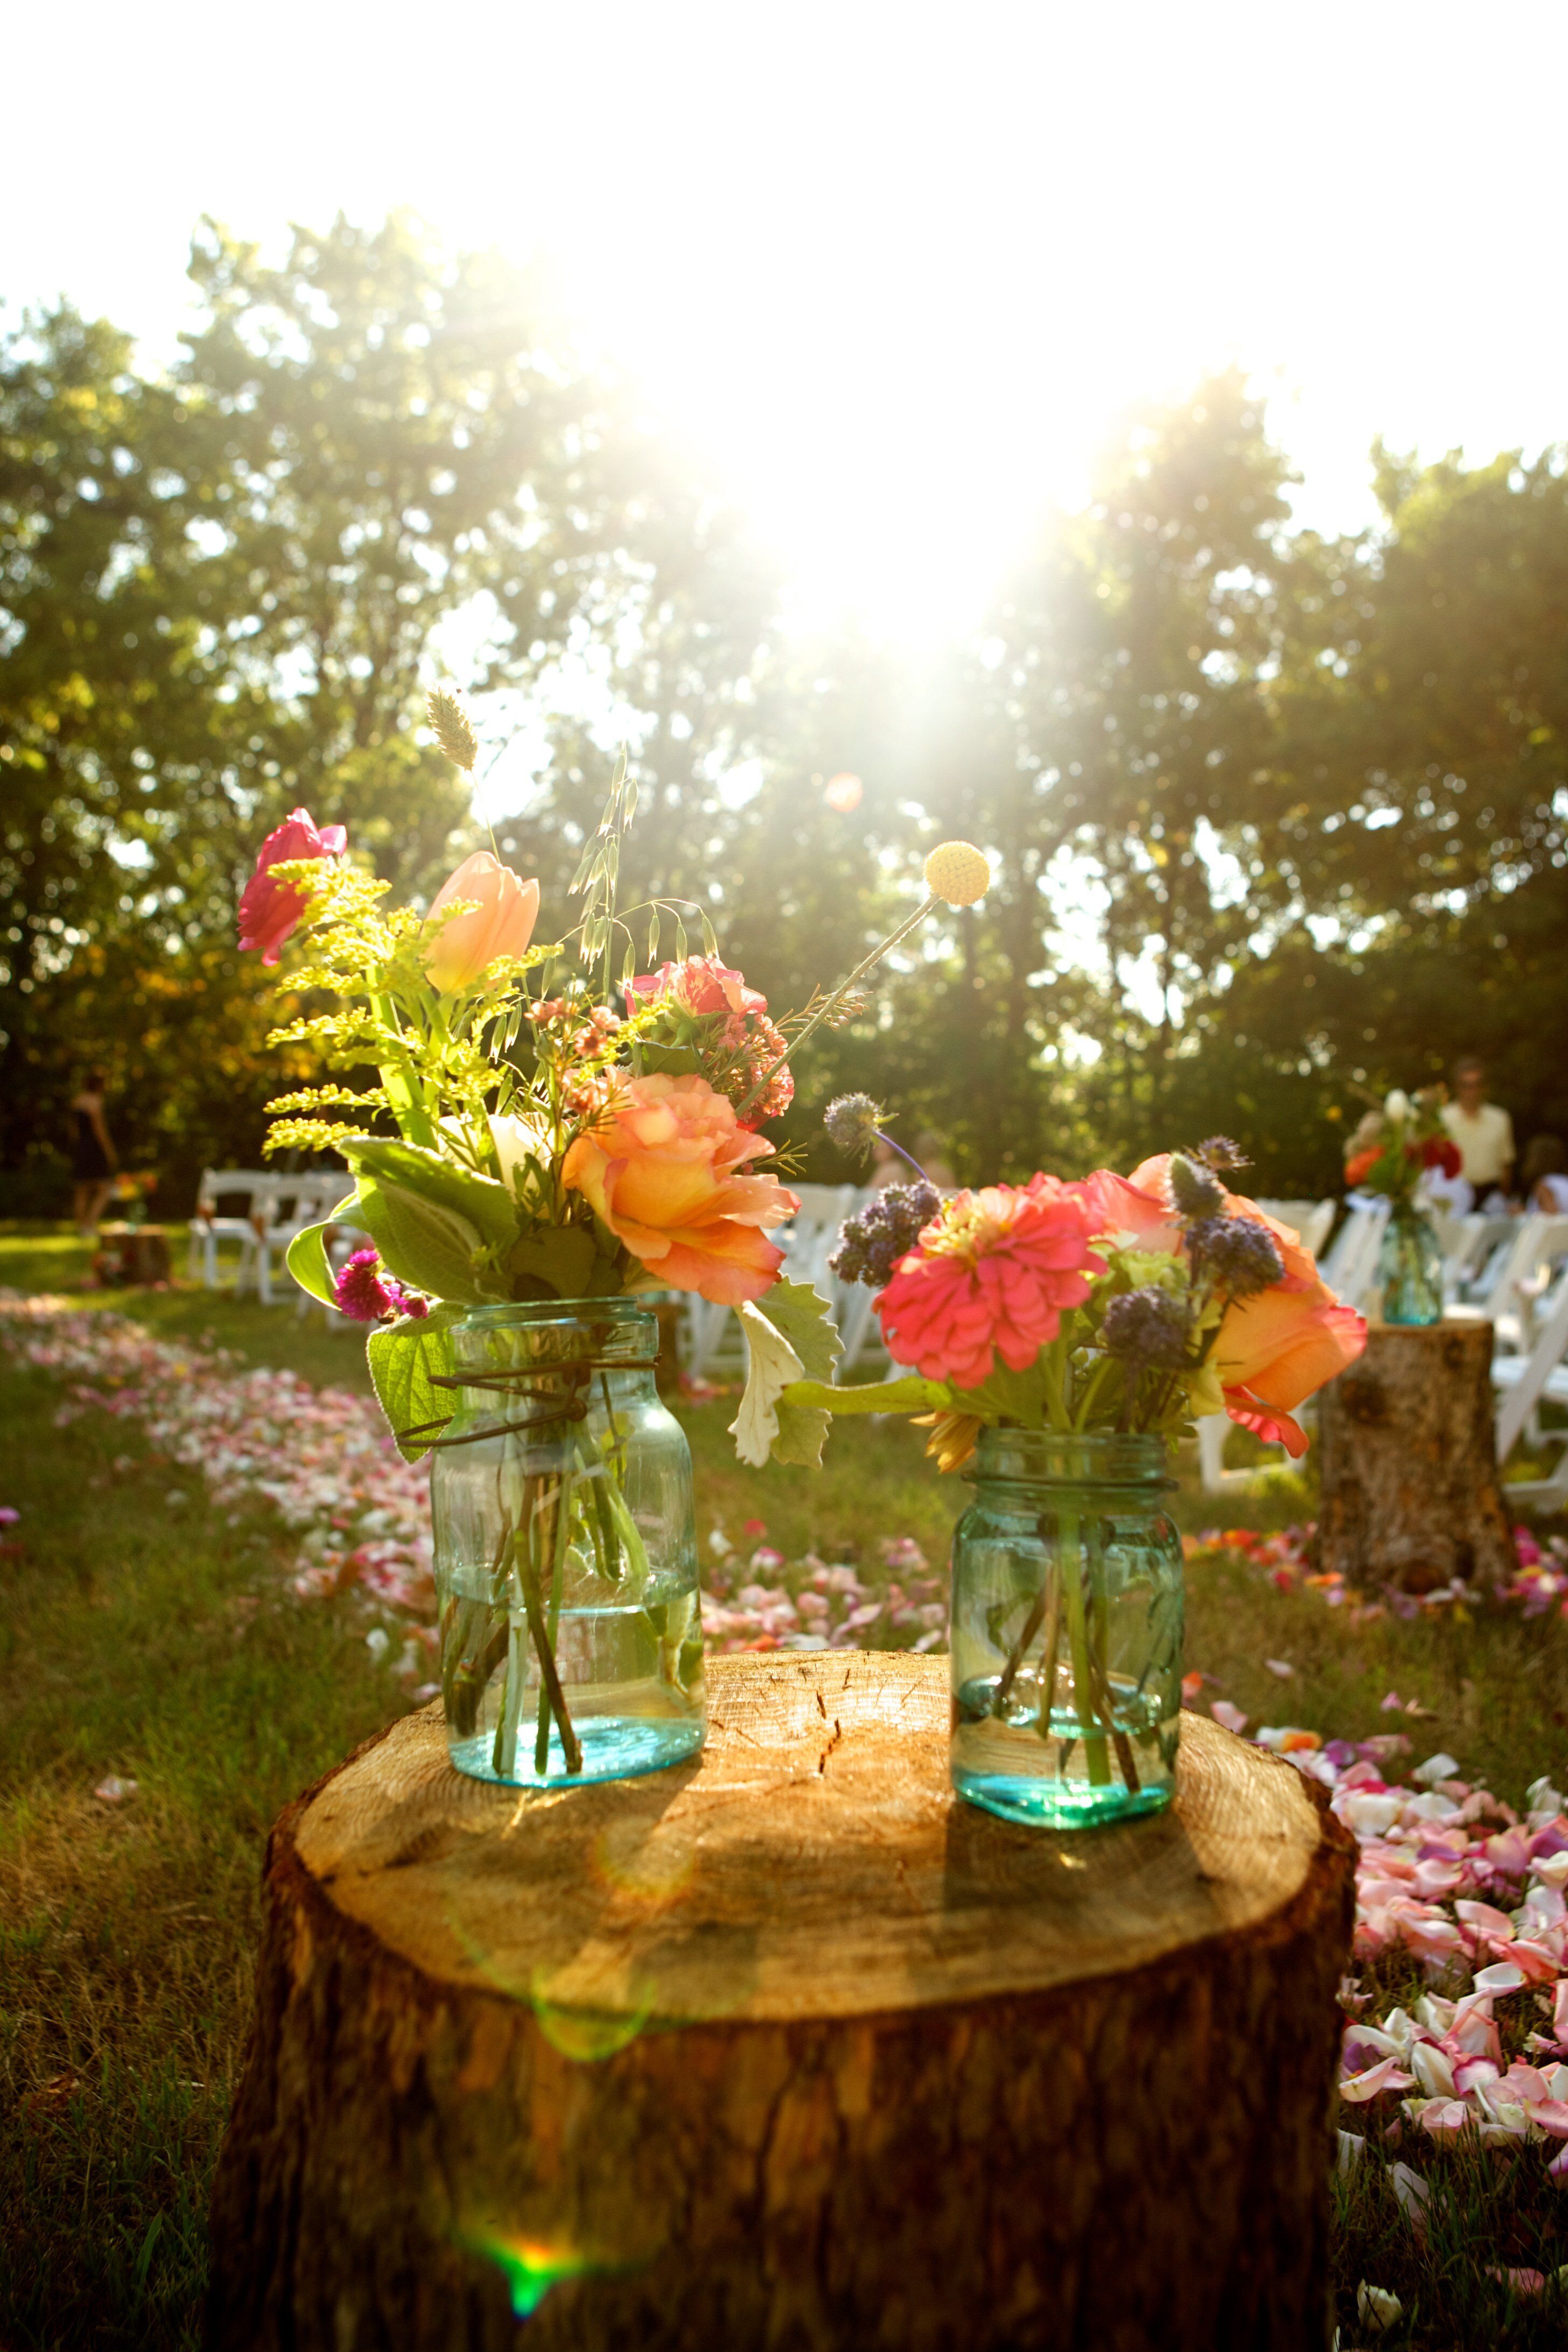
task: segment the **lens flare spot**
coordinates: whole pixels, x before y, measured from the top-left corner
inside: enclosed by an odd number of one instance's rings
[[[460,2240],[463,2245],[498,2265],[506,2277],[514,2315],[520,2321],[532,2316],[552,2287],[566,2280],[592,2274],[607,2267],[566,2247],[520,2238],[486,2234]]]
[[[848,814],[860,805],[864,785],[859,776],[848,772],[843,772],[831,778],[825,788],[823,796],[826,805],[836,813]]]
[[[630,2012],[598,2010],[553,2000],[537,1973],[531,1990],[531,2003],[540,2030],[557,2053],[580,2063],[600,2063],[629,2045],[641,2033],[653,2010],[652,1997],[639,1993],[636,2009]]]

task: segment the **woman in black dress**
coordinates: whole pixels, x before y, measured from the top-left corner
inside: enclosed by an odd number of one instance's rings
[[[75,1222],[83,1239],[92,1239],[110,1190],[118,1160],[104,1118],[105,1074],[100,1070],[92,1070],[71,1105],[77,1125],[73,1161]]]

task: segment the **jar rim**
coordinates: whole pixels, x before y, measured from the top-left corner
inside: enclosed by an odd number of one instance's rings
[[[971,1484],[1047,1482],[1055,1483],[1171,1484],[1169,1442],[1158,1433],[1129,1433],[1105,1429],[1073,1432],[989,1424],[980,1429],[973,1465],[964,1475]]]
[[[515,1325],[537,1325],[558,1321],[579,1323],[587,1318],[631,1323],[634,1319],[653,1317],[654,1308],[643,1297],[622,1294],[596,1297],[552,1298],[489,1303],[465,1307],[457,1328],[497,1328]]]

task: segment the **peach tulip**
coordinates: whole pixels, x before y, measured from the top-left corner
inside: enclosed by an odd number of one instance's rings
[[[433,985],[447,993],[471,987],[499,958],[521,956],[529,946],[539,909],[540,890],[537,879],[523,880],[488,852],[480,851],[464,860],[439,890],[429,911],[432,923],[455,903],[466,908],[441,924],[424,954],[425,968]]]
[[[770,1153],[773,1146],[739,1126],[732,1105],[699,1076],[655,1073],[617,1084],[602,1118],[570,1146],[562,1169],[565,1186],[579,1192],[646,1268],[646,1284],[694,1291],[712,1302],[736,1305],[761,1297],[776,1279],[784,1254],[763,1234],[798,1211],[798,1200],[772,1176],[738,1173],[751,1159]]]

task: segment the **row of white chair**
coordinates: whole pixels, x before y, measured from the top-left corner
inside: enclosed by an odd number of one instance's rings
[[[275,1274],[281,1271],[289,1245],[298,1233],[328,1215],[350,1189],[352,1180],[342,1170],[293,1174],[237,1169],[204,1171],[189,1233],[188,1273],[209,1287],[218,1286],[222,1266],[220,1245],[229,1244],[237,1251],[233,1285],[237,1295],[252,1288],[262,1305],[273,1304]],[[344,1257],[362,1237],[344,1228],[336,1240],[336,1255]],[[300,1312],[308,1311],[309,1297],[300,1292]],[[329,1323],[339,1318],[328,1308]]]

